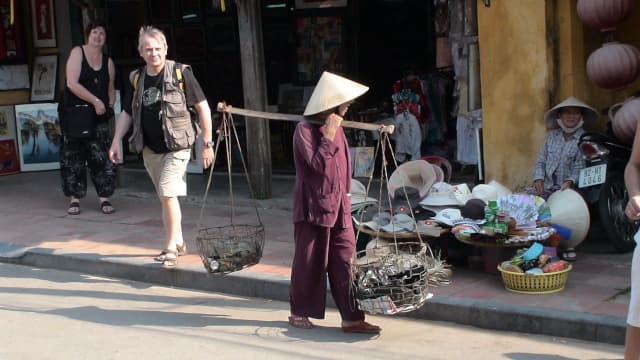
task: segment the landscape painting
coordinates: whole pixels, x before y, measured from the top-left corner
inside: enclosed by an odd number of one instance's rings
[[[17,136],[19,148],[20,166],[22,171],[27,171],[50,170],[59,169],[60,147],[62,139],[60,129],[60,124],[57,109],[57,103],[40,103],[36,104],[24,104],[15,106]]]

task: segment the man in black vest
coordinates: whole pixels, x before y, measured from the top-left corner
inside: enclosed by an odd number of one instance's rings
[[[197,110],[200,128],[203,132],[203,146],[201,152],[204,168],[208,168],[213,160],[211,115],[210,108],[201,88],[188,65],[182,65],[166,59],[167,45],[165,36],[159,29],[152,27],[140,28],[138,49],[147,66],[131,73],[130,77],[132,89],[126,93],[133,95],[123,103],[124,107],[117,120],[115,133],[108,155],[113,163],[118,163],[122,157],[119,147],[120,142],[130,126],[133,126],[129,143],[132,150],[142,152],[145,167],[154,184],[162,205],[162,215],[166,236],[166,248],[154,259],[162,262],[163,267],[170,268],[177,266],[178,256],[186,253],[186,246],[182,235],[180,202],[177,197],[187,195],[186,170],[198,130],[196,125],[191,119],[189,108]]]

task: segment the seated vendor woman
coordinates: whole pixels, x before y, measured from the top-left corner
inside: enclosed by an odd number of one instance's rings
[[[526,189],[528,193],[540,196],[546,199],[555,191],[570,188],[577,188],[580,171],[585,165],[584,160],[578,146],[579,139],[584,132],[583,125],[594,124],[599,114],[593,108],[581,101],[571,96],[548,111],[545,117],[549,131],[539,152],[534,166],[532,187]],[[565,249],[566,257],[575,257],[575,249]]]

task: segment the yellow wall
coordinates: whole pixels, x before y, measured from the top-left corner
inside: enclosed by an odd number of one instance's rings
[[[478,1],[478,19],[483,115],[483,149],[485,181],[496,180],[506,186],[513,189],[529,181],[531,174],[531,167],[539,146],[544,139],[545,131],[542,119],[548,104],[551,75],[548,59],[551,55],[547,44],[546,1],[536,0],[492,0],[490,7],[485,7],[482,2]]]
[[[570,95],[578,97],[598,110],[602,115],[594,130],[602,130],[606,125],[608,107],[640,89],[640,80],[621,90],[611,91],[598,88],[590,82],[586,73],[586,62],[590,54],[605,42],[605,35],[583,24],[577,16],[576,7],[577,0],[491,0],[491,7],[485,7],[482,2],[478,1],[478,21],[482,90],[485,181],[494,179],[514,190],[519,190],[530,183],[533,163],[546,134],[544,116],[547,110]],[[637,6],[632,15],[619,26],[615,34],[616,40],[640,47],[640,34],[632,26],[640,21],[640,10]]]

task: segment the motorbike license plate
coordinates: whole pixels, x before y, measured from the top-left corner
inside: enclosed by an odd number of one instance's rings
[[[582,188],[590,186],[597,185],[604,183],[606,179],[606,164],[597,165],[581,169],[579,179],[579,188]]]

